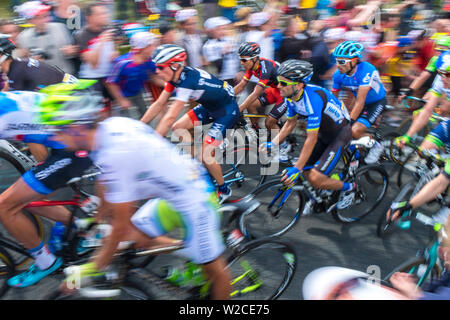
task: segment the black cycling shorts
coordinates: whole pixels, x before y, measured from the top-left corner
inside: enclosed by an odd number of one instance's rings
[[[60,149],[52,149],[51,154],[45,162],[33,168],[25,173],[22,177],[29,187],[38,193],[46,195],[51,193],[60,188],[65,187],[67,182],[76,177],[80,177],[93,164],[86,151],[80,151],[72,152]]]
[[[374,124],[375,124],[383,112],[385,108],[386,103],[386,98],[384,98],[376,102],[368,104],[365,105],[361,113],[356,122],[362,123],[362,124],[368,128],[369,128]]]

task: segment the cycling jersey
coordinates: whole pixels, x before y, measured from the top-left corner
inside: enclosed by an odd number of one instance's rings
[[[190,99],[196,101],[209,111],[213,113],[222,109],[234,101],[234,91],[232,86],[203,70],[189,67],[184,67],[177,82],[171,83],[167,82],[164,91],[171,92],[175,91],[175,100],[179,100],[187,103]]]
[[[367,62],[360,62],[356,67],[355,73],[351,76],[341,73],[337,69],[333,76],[333,81],[332,92],[337,92],[344,88],[351,90],[354,96],[356,97],[358,92],[359,87],[370,86],[371,88],[366,97],[365,104],[370,104],[382,100],[386,95],[386,91],[381,81],[380,76],[378,70],[374,66]]]
[[[28,91],[13,91],[9,92],[0,92],[0,138],[4,139],[22,141],[27,143],[30,142],[42,144],[48,147],[56,149],[61,149],[65,147],[61,143],[51,140],[53,135],[47,131],[44,130],[44,126],[37,121],[34,113],[35,107],[45,96],[44,94]]]
[[[450,146],[450,131],[449,133],[450,125],[450,119],[442,122],[426,136],[425,140],[429,141],[436,145],[439,149],[440,148],[444,146]]]
[[[444,84],[440,75],[437,75],[434,80],[432,86],[429,90],[433,96],[440,97],[445,94],[447,98],[448,101],[450,101],[450,88],[445,88]]]
[[[430,60],[428,64],[425,69],[427,71],[431,73],[433,73],[437,71],[436,63],[439,57],[440,56],[433,56]]]
[[[253,75],[259,80],[257,84],[264,88],[272,87],[278,90],[277,87],[278,83],[277,78],[277,70],[279,66],[278,62],[268,59],[260,58],[259,63],[257,70],[249,70],[245,73],[244,78],[248,82]]]
[[[11,90],[35,91],[49,85],[64,82],[73,82],[77,80],[75,77],[64,72],[60,69],[47,63],[32,59],[21,60],[19,59],[14,59],[11,63],[7,76],[9,80],[10,91]]]
[[[153,129],[139,121],[127,118],[113,117],[99,123],[95,137],[95,147],[91,154],[92,159],[103,170],[99,178],[105,186],[105,198],[108,202],[115,203],[130,202],[152,198],[164,199],[178,212],[183,225],[186,229],[185,243],[187,248],[198,248],[194,262],[201,263],[207,263],[217,258],[223,251],[224,247],[217,226],[218,220],[212,217],[217,214],[210,202],[211,194],[215,189],[208,178],[206,170],[194,159],[188,155],[181,155],[179,151],[165,139],[156,133]],[[141,230],[152,237],[165,230],[159,223],[159,219],[154,220],[151,215],[154,211],[150,203],[138,211],[132,221]]]

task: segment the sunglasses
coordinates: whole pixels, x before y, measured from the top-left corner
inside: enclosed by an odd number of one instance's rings
[[[438,69],[437,73],[441,76],[447,78],[449,78],[450,76],[450,71],[439,71]]]
[[[283,87],[294,85],[298,84],[298,82],[290,82],[282,80],[278,77],[277,76],[277,80],[279,84]]]
[[[336,63],[339,65],[345,65],[351,61],[352,60],[342,59],[336,59]]]
[[[251,58],[240,58],[241,63],[242,62],[246,62],[254,58],[249,57]]]
[[[158,65],[157,68],[158,70],[162,70],[166,68],[166,67],[170,67],[167,65]]]

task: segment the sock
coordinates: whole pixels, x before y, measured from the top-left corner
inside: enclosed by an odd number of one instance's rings
[[[281,143],[279,147],[282,148],[287,148],[288,146],[288,144],[285,140],[282,144]]]
[[[32,256],[35,260],[35,263],[38,268],[42,270],[48,269],[55,262],[56,258],[49,250],[46,245],[45,246],[43,240],[36,248],[30,249],[28,251]]]
[[[218,186],[218,188],[219,192],[223,193],[227,193],[228,191],[228,186],[225,184]]]
[[[341,191],[350,191],[354,189],[355,185],[355,183],[352,183],[344,182]]]

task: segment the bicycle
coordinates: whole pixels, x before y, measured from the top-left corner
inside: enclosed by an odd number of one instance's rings
[[[443,264],[438,255],[438,248],[440,243],[439,232],[442,228],[442,224],[427,216],[419,212],[414,215],[408,216],[429,227],[432,233],[431,238],[428,244],[425,248],[418,251],[415,257],[409,259],[392,270],[383,280],[388,281],[395,272],[404,272],[415,275],[418,279],[417,286],[420,287],[424,285],[427,281],[431,283],[435,280],[439,278],[444,268]]]
[[[132,243],[125,244],[128,248],[117,254],[115,260],[108,269],[109,279],[104,275],[92,279],[84,284],[80,281],[80,288],[75,296],[66,297],[57,289],[49,295],[48,299],[110,298],[123,299],[127,298],[140,299],[157,299],[162,297],[166,299],[209,299],[210,283],[202,272],[199,267],[188,261],[183,263],[185,267],[189,268],[189,278],[176,279],[170,278],[163,272],[154,271],[152,267],[156,259],[145,269],[129,264],[136,257],[154,257],[161,254],[171,253],[183,248],[183,244],[180,242],[171,246],[140,251],[132,248]],[[230,232],[226,229],[223,233],[226,243],[227,268],[232,275],[230,298],[250,300],[277,299],[284,292],[291,282],[295,273],[297,261],[295,250],[289,244],[278,239],[266,238],[246,242],[241,234],[236,234],[236,229]],[[240,205],[230,211],[233,222],[244,210],[252,210],[252,201]],[[267,258],[268,254],[273,258],[270,262]]]
[[[389,183],[389,179],[385,170],[379,164],[366,165],[359,167],[359,162],[354,155],[360,150],[370,148],[373,141],[368,137],[350,142],[354,149],[347,148],[343,155],[343,169],[336,168],[332,177],[346,181],[355,181],[357,185],[354,200],[342,209],[336,208],[340,191],[320,190],[313,188],[303,175],[299,175],[299,181],[293,186],[289,187],[280,182],[281,175],[263,184],[246,196],[247,199],[257,199],[261,203],[257,209],[253,211],[246,212],[240,216],[240,228],[247,238],[257,238],[263,236],[276,237],[286,233],[296,225],[307,210],[317,214],[322,212],[331,213],[334,219],[341,223],[351,223],[359,221],[373,211],[385,196]],[[367,206],[367,202],[372,203],[372,206]],[[261,199],[269,199],[268,202]],[[363,206],[368,208],[362,210]],[[360,209],[359,204],[363,204]]]

